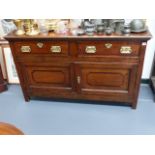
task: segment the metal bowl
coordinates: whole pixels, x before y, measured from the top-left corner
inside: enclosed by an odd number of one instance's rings
[[[146,28],[146,26],[144,20],[140,19],[135,19],[133,20],[132,20],[130,24],[131,30],[131,31],[136,32],[140,32],[141,30],[145,30]]]

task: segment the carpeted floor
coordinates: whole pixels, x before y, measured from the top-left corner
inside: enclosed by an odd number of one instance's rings
[[[83,102],[85,101],[77,102],[75,101],[69,102],[61,100],[62,101],[42,100],[32,100],[28,103],[25,102],[19,85],[10,85],[7,91],[0,94],[0,122],[5,122],[10,123],[22,130],[25,134],[34,135],[72,135],[122,135],[126,134],[128,135],[132,134],[136,135],[143,134],[155,134],[155,103],[153,100],[153,96],[149,86],[145,84],[141,85],[141,86],[137,109],[134,110],[127,106],[104,105],[100,104],[93,104],[90,102]]]

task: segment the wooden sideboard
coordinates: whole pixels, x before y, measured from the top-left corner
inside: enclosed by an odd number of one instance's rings
[[[146,45],[148,40],[151,38],[150,32],[133,34],[127,36],[123,35],[116,35],[114,34],[110,36],[103,35],[99,36],[98,35],[90,36],[72,36],[71,34],[61,35],[50,33],[48,35],[26,36],[27,35],[17,36],[12,33],[5,37],[9,42],[12,52],[19,77],[23,92],[26,101],[29,101],[31,97],[48,97],[59,98],[76,99],[93,100],[119,102],[130,106],[135,109],[136,108],[140,84]]]

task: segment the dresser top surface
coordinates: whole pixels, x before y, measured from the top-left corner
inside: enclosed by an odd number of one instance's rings
[[[13,32],[9,34],[4,37],[7,40],[17,40],[34,39],[133,39],[148,40],[152,37],[149,31],[148,32],[138,33],[130,33],[129,35],[125,35],[121,34],[121,35],[116,34],[108,35],[102,34],[104,35],[99,35],[95,34],[91,36],[85,35],[77,36],[70,34],[72,33],[62,34],[58,34],[50,32],[51,33],[46,34],[42,34],[30,36],[26,35],[17,35]]]

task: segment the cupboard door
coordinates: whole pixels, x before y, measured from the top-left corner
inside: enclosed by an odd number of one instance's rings
[[[123,101],[124,100],[131,100],[133,96],[133,92],[135,83],[137,67],[137,65],[131,64],[113,64],[91,63],[87,64],[81,63],[82,64],[77,64],[76,74],[77,78],[78,89],[79,93],[86,95],[93,95],[97,97],[98,95],[102,98],[116,99],[121,100],[121,96]]]
[[[48,64],[48,66],[43,64],[40,66],[36,64],[32,65],[28,64],[30,65],[25,65],[23,66],[24,70],[23,74],[24,74],[29,88],[30,94],[34,95],[35,96],[62,96],[66,94],[64,93],[69,93],[73,91],[74,90],[73,85],[73,80],[72,82],[73,76],[73,69],[71,65],[69,64],[52,64]]]

